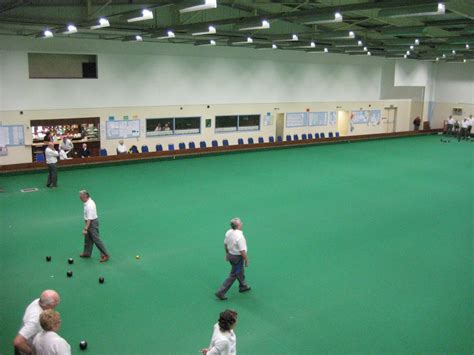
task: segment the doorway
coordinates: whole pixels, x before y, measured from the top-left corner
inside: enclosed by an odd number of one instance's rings
[[[276,135],[275,139],[277,140],[277,136],[278,138],[279,136],[283,138],[284,134],[284,130],[285,122],[284,123],[285,114],[283,113],[278,113],[277,115],[276,126],[276,130],[275,135]]]
[[[393,133],[397,130],[396,129],[397,107],[393,107],[391,106],[385,108],[386,116],[386,128],[385,132],[388,133]]]
[[[349,125],[350,115],[349,111],[337,111],[337,131],[339,132],[340,136],[347,136],[349,133]]]

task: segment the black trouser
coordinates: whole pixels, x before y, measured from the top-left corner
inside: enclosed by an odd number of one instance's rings
[[[447,135],[451,135],[453,132],[453,126],[452,124],[448,124],[447,127],[446,133]]]
[[[57,187],[57,170],[56,163],[52,163],[54,164],[47,164],[48,168],[48,174],[47,187]]]
[[[467,128],[465,128],[461,127],[457,136],[459,142],[462,139],[466,139],[467,133]]]
[[[470,138],[472,126],[468,126],[467,131],[466,133],[468,138]]]

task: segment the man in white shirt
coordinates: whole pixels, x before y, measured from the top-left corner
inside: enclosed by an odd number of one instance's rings
[[[231,228],[226,233],[224,242],[225,252],[225,258],[231,265],[231,271],[227,279],[223,283],[222,285],[214,295],[221,300],[226,300],[227,298],[225,295],[237,278],[239,284],[239,292],[243,293],[249,291],[251,289],[247,284],[245,280],[244,267],[248,267],[249,262],[247,254],[247,245],[246,240],[242,232],[242,221],[238,218],[233,218],[230,222]]]
[[[59,156],[60,160],[68,160],[73,158],[68,157],[67,153],[61,148],[59,152]]]
[[[85,224],[84,228],[82,232],[85,238],[84,243],[84,251],[80,255],[80,257],[85,258],[89,258],[92,253],[93,245],[95,244],[99,250],[101,254],[100,262],[105,262],[109,260],[109,255],[106,250],[105,246],[101,240],[99,234],[99,223],[96,206],[95,202],[91,199],[89,194],[86,190],[82,190],[79,192],[81,201],[84,203],[84,218]]]
[[[118,145],[116,149],[117,155],[127,154],[128,150],[123,140],[120,140]]]
[[[453,129],[455,121],[451,115],[450,115],[447,122],[447,129],[446,134],[448,135],[452,135],[453,131]]]
[[[74,147],[72,141],[66,136],[64,136],[60,145],[60,149],[64,151],[67,156],[70,157],[71,153],[72,152]]]
[[[466,134],[468,139],[470,139],[470,138],[472,127],[474,123],[474,119],[472,115],[470,115],[468,121],[468,125]]]
[[[31,354],[32,352],[32,342],[37,333],[41,332],[41,327],[39,321],[40,315],[44,310],[56,308],[60,301],[60,296],[55,290],[44,290],[39,299],[35,299],[27,308],[23,317],[23,325],[15,338],[13,343],[16,353]]]
[[[43,330],[36,335],[33,341],[33,354],[38,355],[71,355],[71,348],[67,341],[65,340],[57,334],[61,325],[61,321],[60,314],[54,310],[50,309],[42,312],[39,318],[40,325]]]
[[[47,184],[46,186],[50,188],[56,188],[57,186],[57,168],[56,166],[59,154],[54,148],[54,144],[51,142],[49,142],[47,147],[45,151],[45,155],[46,161],[48,168],[48,177]]]
[[[237,312],[230,310],[226,310],[220,313],[219,321],[214,326],[213,334],[211,340],[209,347],[201,350],[203,355],[236,355],[236,337],[234,332],[237,322]]]
[[[460,141],[462,139],[466,140],[468,127],[469,125],[469,120],[470,119],[466,118],[461,122],[460,132],[459,130],[458,137],[458,141]]]

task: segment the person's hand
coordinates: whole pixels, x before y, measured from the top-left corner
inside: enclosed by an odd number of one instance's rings
[[[203,355],[206,355],[209,350],[206,348],[200,350]]]
[[[83,235],[86,236],[88,232],[87,229],[84,228],[82,232]]]
[[[249,261],[250,260],[246,259],[244,265],[245,263],[245,267],[248,267],[249,265]]]
[[[225,256],[225,261],[229,261],[229,255],[228,252]]]

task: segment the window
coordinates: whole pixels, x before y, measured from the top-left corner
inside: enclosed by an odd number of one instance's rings
[[[199,134],[201,125],[201,117],[181,117],[177,118],[154,118],[146,119],[146,136],[162,136],[182,134]]]
[[[231,116],[216,116],[216,126],[215,131],[218,132],[243,131],[258,130],[260,129],[260,115],[233,115]]]
[[[216,132],[222,132],[235,131],[237,130],[238,122],[238,116],[216,116],[215,129]]]
[[[29,79],[81,79],[86,78],[93,79],[97,79],[97,55],[65,54],[39,53],[28,53],[28,57]]]
[[[200,132],[200,117],[182,117],[178,118],[175,118],[175,134],[199,134]]]

